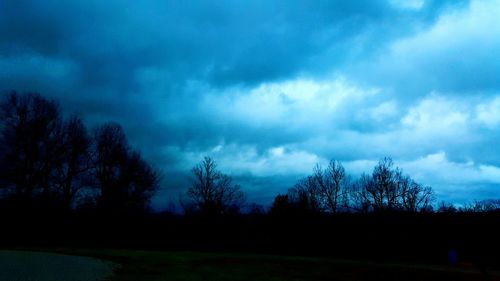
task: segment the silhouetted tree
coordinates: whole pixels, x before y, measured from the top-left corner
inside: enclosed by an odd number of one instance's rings
[[[465,205],[461,210],[465,212],[471,212],[475,213],[480,212],[491,212],[500,210],[500,200],[498,199],[487,199],[483,200],[477,200],[472,203],[468,204]]]
[[[56,183],[61,194],[64,206],[69,209],[72,205],[73,201],[81,189],[90,185],[91,183],[89,172],[92,166],[90,152],[91,140],[86,128],[81,119],[76,116],[72,116],[64,125],[62,140],[62,145],[60,149],[59,158],[56,167]]]
[[[401,193],[398,183],[398,178],[402,172],[397,168],[393,169],[393,161],[389,158],[383,158],[375,167],[372,174],[372,181],[366,187],[375,211],[387,209],[392,210],[397,208],[397,200]]]
[[[457,209],[453,204],[445,202],[446,201],[441,201],[438,206],[437,212],[442,213],[456,213],[457,211]]]
[[[416,182],[408,176],[403,174],[402,170],[394,166],[393,162],[391,158],[383,158],[375,167],[371,176],[365,174],[358,180],[357,187],[353,196],[356,199],[358,206],[366,210],[367,206],[375,211],[400,210],[415,212],[429,207],[433,199],[432,189],[429,187],[424,187]]]
[[[100,192],[99,203],[101,207],[109,209],[117,208],[121,208],[121,204],[126,201],[126,190],[122,185],[121,181],[129,150],[125,135],[120,125],[113,123],[107,123],[94,130],[94,159],[93,163],[95,176]]]
[[[363,173],[358,180],[354,182],[351,186],[349,194],[350,202],[350,208],[358,212],[362,213],[366,213],[373,210],[371,201],[371,197],[368,192],[368,188],[367,187],[373,184],[372,180],[370,175]]]
[[[18,198],[28,199],[36,195],[49,196],[54,170],[60,156],[61,141],[63,133],[63,123],[58,105],[54,101],[48,100],[36,94],[19,95],[12,91],[2,102],[0,108],[2,113],[1,138],[2,151],[1,160],[3,185]]]
[[[322,208],[332,213],[336,213],[342,206],[345,210],[348,206],[348,197],[350,184],[344,168],[340,162],[335,160],[331,160],[327,168],[323,170],[318,164],[314,170],[314,179],[318,190]]]
[[[322,203],[321,192],[315,178],[311,176],[306,177],[306,178],[299,180],[297,184],[292,188],[288,189],[288,197],[291,204],[293,204],[295,209],[304,211],[317,212],[321,212],[323,209]]]
[[[350,185],[349,181],[344,168],[339,161],[331,160],[327,168],[323,169],[320,165],[316,165],[313,171],[313,175],[305,177],[297,182],[294,187],[288,190],[288,199],[295,209],[310,212],[325,212],[335,213],[341,209],[346,210],[348,206]]]
[[[123,174],[122,184],[127,190],[127,199],[126,204],[129,209],[143,211],[148,205],[151,199],[157,190],[160,176],[158,172],[148,163],[143,159],[140,153],[135,151],[129,154]]]
[[[288,195],[286,195],[278,194],[274,199],[270,209],[269,213],[273,215],[283,215],[290,214],[293,208],[294,208],[290,202]]]
[[[401,203],[403,210],[411,212],[415,212],[423,210],[427,210],[431,205],[434,198],[433,195],[432,188],[427,186],[423,186],[412,179],[408,176],[400,176],[399,178],[398,185],[400,186],[401,194]]]
[[[98,204],[107,211],[117,212],[135,210],[143,210],[156,190],[159,178],[157,172],[146,162],[141,157],[139,153],[135,152],[131,152],[127,142],[126,137],[121,126],[115,123],[107,123],[97,128],[94,133],[94,155],[93,166],[95,177],[100,193]]]
[[[192,169],[193,181],[191,187],[188,189],[186,194],[189,201],[184,205],[190,205],[195,207],[200,212],[206,214],[223,214],[231,210],[240,209],[244,201],[244,194],[240,189],[239,185],[233,184],[231,177],[218,171],[216,162],[211,157],[205,157],[201,163],[197,165]]]

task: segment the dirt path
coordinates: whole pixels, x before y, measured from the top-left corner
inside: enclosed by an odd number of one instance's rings
[[[6,251],[0,250],[0,280],[19,281],[51,281],[55,280],[62,281],[93,281],[102,280],[106,277],[111,275],[115,266],[113,263],[87,257],[73,256],[39,252],[11,251]]]

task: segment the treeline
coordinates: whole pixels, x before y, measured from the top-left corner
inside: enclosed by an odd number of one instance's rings
[[[20,94],[12,92],[3,96],[0,105],[0,207],[29,211],[35,210],[97,211],[116,214],[143,213],[149,210],[149,202],[159,187],[160,173],[142,157],[140,153],[129,145],[124,131],[119,124],[110,122],[89,129],[78,115],[64,117],[57,102],[36,94]],[[258,204],[245,202],[246,197],[240,186],[228,175],[221,172],[212,158],[206,157],[191,170],[191,185],[187,187],[179,203],[184,214],[216,216],[241,213],[260,214],[270,213],[274,215],[401,212],[492,212],[500,209],[500,200],[489,200],[477,201],[459,208],[449,203],[442,202],[436,205],[432,188],[417,182],[395,165],[390,157],[381,159],[370,174],[362,174],[358,179],[352,179],[340,161],[333,160],[325,167],[315,165],[312,174],[300,180],[284,194],[278,194],[269,209]]]
[[[278,194],[269,209],[255,203],[245,203],[245,196],[239,185],[235,184],[230,176],[218,170],[216,162],[211,157],[206,157],[192,169],[192,184],[188,189],[181,201],[181,206],[185,214],[219,215],[226,214],[237,214],[241,212],[252,214],[291,215],[307,214],[370,213],[406,212],[413,213],[448,213],[495,212],[500,211],[500,199],[491,199],[476,201],[457,208],[452,204],[443,201],[435,205],[435,196],[432,188],[417,182],[408,175],[400,168],[395,166],[391,158],[385,158],[381,159],[370,174],[363,173],[356,181],[351,179],[341,162],[333,160],[324,168],[319,165],[314,166],[313,174],[300,180],[284,194]]]
[[[332,160],[325,169],[318,165],[314,168],[313,174],[301,180],[284,195],[278,195],[275,199],[270,212],[302,211],[335,213],[342,212],[359,212],[363,213],[372,212],[397,211],[416,212],[422,211],[427,212],[432,210],[433,195],[432,188],[418,183],[409,176],[404,174],[400,168],[395,167],[391,158],[383,158],[374,168],[372,174],[364,174],[355,181],[351,181],[342,164],[338,161]]]
[[[2,207],[13,208],[19,211],[52,211],[79,209],[96,210],[112,213],[139,212],[147,210],[149,201],[158,187],[159,173],[143,159],[139,152],[130,147],[122,127],[116,123],[106,123],[89,130],[79,116],[64,117],[57,102],[45,98],[37,94],[20,94],[12,92],[4,96],[0,103],[0,195]]]
[[[0,246],[95,247],[142,248],[201,251],[230,251],[323,256],[358,259],[372,259],[411,260],[445,262],[449,251],[458,251],[459,258],[481,264],[500,264],[496,253],[500,250],[496,229],[500,220],[500,200],[478,201],[458,209],[448,203],[436,204],[432,188],[418,183],[394,164],[390,158],[381,159],[371,172],[353,180],[340,162],[332,160],[327,167],[315,166],[311,175],[300,180],[284,194],[278,194],[270,208],[246,202],[243,190],[230,176],[220,171],[212,158],[206,157],[191,170],[191,185],[186,187],[181,203],[183,214],[171,212],[148,212],[149,202],[159,187],[159,173],[129,144],[121,126],[115,123],[106,123],[89,129],[78,115],[65,117],[56,102],[35,94],[20,95],[14,92],[5,95],[0,103],[0,216],[3,228],[0,234]]]
[[[389,158],[384,158],[375,167],[372,174],[363,174],[357,181],[351,181],[342,164],[338,161],[332,160],[327,167],[323,169],[320,165],[314,166],[313,174],[302,179],[285,194],[278,194],[275,198],[269,213],[278,214],[307,213],[320,213],[357,212],[364,213],[373,212],[396,211],[416,212],[423,211],[432,211],[433,193],[431,187],[423,186],[412,179],[409,175],[405,175],[401,169],[394,166],[393,161]],[[182,205],[185,213],[235,213],[244,207],[244,195],[239,186],[233,183],[231,177],[219,171],[215,162],[212,158],[206,156],[201,163],[194,167],[192,171],[193,181],[186,194],[187,199]],[[251,203],[249,212],[264,212],[264,208]]]

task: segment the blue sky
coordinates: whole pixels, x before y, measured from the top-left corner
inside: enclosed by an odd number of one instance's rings
[[[58,99],[67,111],[80,113],[90,125],[110,120],[121,122],[130,140],[164,174],[161,191],[153,203],[159,208],[176,199],[189,183],[188,170],[205,155],[213,156],[224,172],[231,174],[248,194],[249,200],[267,203],[279,192],[284,192],[298,179],[311,172],[316,163],[325,164],[330,158],[342,161],[353,177],[370,170],[381,157],[391,156],[397,164],[419,181],[434,188],[439,199],[462,203],[472,200],[500,196],[500,79],[500,1],[442,1],[423,0],[345,1],[65,1],[0,1],[0,89],[36,92]]]

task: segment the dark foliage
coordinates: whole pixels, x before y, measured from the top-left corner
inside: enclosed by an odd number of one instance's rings
[[[74,208],[98,208],[107,212],[134,212],[146,210],[148,204],[158,185],[158,174],[140,155],[129,148],[122,128],[117,124],[106,124],[96,129],[92,138],[82,120],[77,116],[72,116],[68,120],[64,119],[57,103],[36,94],[21,95],[13,92],[5,96],[0,105],[1,123],[0,148],[0,198],[5,206],[25,212],[31,210],[70,210]]]
[[[38,95],[31,94],[22,96],[11,92],[0,105],[2,119],[1,144],[3,148],[1,157],[2,165],[2,177],[4,192],[23,200],[27,200],[38,195],[49,196],[53,171],[59,160],[59,151],[61,144],[63,123],[58,106],[54,101],[49,101]]]
[[[117,213],[131,211],[143,211],[156,190],[158,183],[159,177],[156,171],[146,162],[142,158],[138,152],[131,151],[128,145],[125,134],[120,125],[112,123],[108,123],[96,129],[94,135],[94,142],[93,169],[96,182],[96,186],[100,191],[100,195],[97,203],[99,207],[107,212],[113,212]]]

